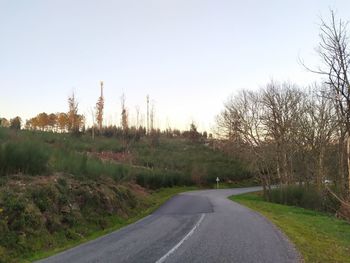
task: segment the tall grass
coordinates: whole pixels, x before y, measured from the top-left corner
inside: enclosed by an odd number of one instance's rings
[[[101,176],[109,176],[117,180],[134,180],[142,186],[154,189],[161,187],[167,187],[189,185],[211,185],[218,176],[222,182],[234,182],[252,177],[246,170],[239,161],[233,160],[228,156],[219,151],[214,150],[201,144],[194,144],[185,139],[171,139],[161,137],[158,144],[154,145],[149,137],[138,141],[133,141],[126,143],[120,139],[98,136],[94,140],[89,136],[74,137],[68,134],[59,134],[51,132],[33,131],[19,131],[15,133],[9,129],[0,129],[0,175],[22,172],[20,173],[33,175],[60,172],[68,173],[80,178],[97,179]],[[122,164],[123,160],[119,160],[121,163],[102,161],[89,153],[102,152],[104,151],[117,153],[122,152],[130,157],[128,163]],[[135,166],[142,166],[145,168],[135,168]]]
[[[200,177],[200,179],[194,180],[207,185],[215,182],[216,177],[219,177],[223,181],[237,181],[245,179],[252,178],[252,176],[244,166],[238,161],[231,158],[222,152],[213,150],[211,148],[198,144],[191,144],[187,141],[183,139],[171,139],[161,138],[159,145],[156,147],[152,147],[150,142],[146,139],[137,144],[135,144],[132,150],[135,157],[135,163],[138,165],[154,169],[158,169],[168,171],[170,170],[180,172],[189,176]]]
[[[86,152],[109,150],[116,152],[121,151],[122,146],[117,140],[117,142],[103,138],[94,140],[88,137],[76,138],[66,134],[57,134],[50,132],[40,132],[22,131],[15,133],[8,129],[0,128],[0,176],[20,173],[30,175],[41,175],[56,172],[66,172],[81,178],[96,179],[102,176],[109,176],[118,181],[122,180],[128,177],[129,173],[129,167],[125,165],[102,161],[88,156]]]
[[[51,162],[51,166],[53,170],[58,171],[69,173],[74,175],[82,179],[84,178],[95,179],[99,178],[101,176],[109,176],[117,181],[121,180],[125,178],[129,175],[129,167],[125,165],[121,164],[117,164],[110,162],[105,162],[95,158],[88,157],[86,153],[83,154],[65,150],[60,149],[55,151],[52,157]]]
[[[6,138],[7,138],[8,134],[7,129],[1,128],[0,126],[0,142]]]
[[[0,146],[0,174],[2,175],[16,173],[22,173],[26,174],[35,175],[41,174],[47,171],[50,150],[41,143],[37,142],[25,141],[18,141],[16,142],[6,142]]]

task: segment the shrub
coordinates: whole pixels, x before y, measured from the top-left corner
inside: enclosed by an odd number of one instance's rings
[[[292,205],[314,210],[333,213],[337,211],[340,205],[338,201],[331,195],[325,190],[320,192],[316,187],[312,186],[304,186],[292,185],[290,186],[285,186],[281,188],[272,189],[270,193],[270,201],[273,202],[288,205]]]
[[[110,162],[104,162],[98,159],[94,158],[88,157],[86,153],[82,154],[76,153],[69,151],[61,150],[57,150],[54,154],[53,158],[51,163],[54,170],[62,172],[66,172],[74,175],[82,179],[95,179],[101,176],[110,176],[116,181],[120,180],[127,176],[129,172],[129,168],[126,166],[121,164],[117,164]]]
[[[4,247],[0,246],[0,263],[5,263],[14,262],[16,261],[7,254],[7,249]]]
[[[0,141],[6,139],[7,139],[7,138],[9,135],[9,130],[5,128],[0,127]]]
[[[22,142],[10,142],[3,144],[0,148],[0,174],[4,175],[14,173],[18,173],[20,172],[26,174],[36,175],[44,173],[47,169],[48,160],[50,155],[48,150],[43,144],[27,141]]]
[[[52,186],[46,186],[41,188],[32,190],[31,195],[32,199],[35,204],[40,210],[41,212],[45,212],[46,211],[51,210],[54,208],[51,204],[55,204],[58,199],[58,191]]]
[[[164,187],[181,186],[189,185],[193,185],[193,183],[190,177],[190,176],[184,174],[176,171],[170,171],[152,170],[143,169],[136,172],[136,183],[144,187],[152,189],[156,189]]]

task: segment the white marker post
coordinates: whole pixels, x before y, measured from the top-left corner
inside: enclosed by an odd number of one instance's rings
[[[217,190],[219,187],[219,182],[220,180],[218,176],[216,179],[217,186]]]

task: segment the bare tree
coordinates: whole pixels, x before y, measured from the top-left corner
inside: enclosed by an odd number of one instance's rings
[[[121,114],[122,116],[121,121],[121,125],[124,132],[124,133],[127,132],[128,128],[128,115],[127,110],[125,104],[125,94],[123,93],[121,97],[121,103],[122,109],[121,107],[122,112]]]
[[[327,175],[325,162],[327,148],[331,145],[337,126],[335,118],[335,110],[332,103],[324,95],[324,89],[317,87],[308,93],[289,83],[280,83],[271,82],[264,88],[256,92],[244,91],[237,96],[231,98],[225,105],[224,111],[218,117],[217,122],[222,138],[226,138],[232,146],[232,151],[240,153],[239,157],[243,159],[260,178],[268,190],[271,182],[277,180],[281,185],[294,184],[298,178],[300,182],[310,182],[315,183],[321,188]]]
[[[154,129],[154,124],[155,112],[154,101],[152,101],[150,114],[149,119],[150,117],[150,132],[153,133],[153,132],[155,128]]]
[[[147,133],[148,135],[150,131],[149,128],[149,96],[148,94],[146,98],[147,102]]]
[[[297,154],[304,156],[305,163],[303,169],[308,170],[313,175],[315,183],[320,191],[322,190],[325,181],[329,174],[327,171],[325,161],[327,157],[326,152],[329,147],[335,139],[336,132],[338,127],[334,105],[327,95],[328,91],[326,86],[320,86],[315,84],[312,88],[311,86],[308,91],[304,93],[302,107],[303,109],[299,117],[298,133],[294,135],[295,141],[299,149]]]
[[[103,117],[104,102],[103,91],[103,81],[100,82],[101,87],[101,91],[100,96],[97,103],[96,104],[96,119],[99,129],[100,135],[102,131]]]
[[[95,114],[92,108],[90,108],[90,110],[92,118],[92,126],[91,130],[92,132],[92,138],[94,141],[95,135]],[[101,131],[100,129],[100,133],[101,135]]]
[[[348,44],[347,27],[347,23],[346,23],[340,19],[336,19],[334,11],[331,11],[331,18],[329,22],[325,22],[322,18],[321,22],[320,33],[320,42],[318,51],[323,63],[323,67],[321,67],[317,70],[311,70],[311,71],[322,75],[328,78],[326,82],[329,86],[332,92],[330,98],[335,101],[340,120],[339,121],[344,124],[346,130],[344,136],[346,148],[347,170],[347,190],[350,195],[350,86],[349,77],[350,55],[350,50]]]
[[[274,173],[272,170],[271,160],[268,148],[269,148],[267,137],[267,133],[263,130],[263,124],[261,120],[262,111],[261,104],[261,94],[248,91],[244,91],[233,97],[226,102],[224,110],[218,118],[218,125],[226,129],[225,135],[227,139],[233,139],[233,133],[240,138],[240,145],[236,145],[235,151],[239,152],[240,158],[248,164],[253,173],[254,173],[259,177],[264,189],[264,193],[268,195],[271,184],[271,177]]]
[[[217,136],[220,138],[228,139],[231,142],[236,142],[240,141],[241,137],[241,135],[239,131],[239,123],[240,125],[239,117],[235,115],[237,114],[236,110],[233,106],[232,108],[232,102],[233,104],[235,99],[233,96],[224,106],[224,110],[217,116],[216,120],[218,129],[215,131]]]
[[[67,114],[69,123],[68,126],[68,130],[73,133],[79,133],[79,130],[82,119],[78,114],[78,103],[75,97],[74,91],[71,96],[68,99],[68,101],[69,109]]]
[[[140,108],[137,104],[137,106],[135,106],[136,114],[136,128],[138,129],[140,125]]]
[[[272,82],[266,86],[262,93],[261,100],[261,104],[263,112],[261,119],[268,136],[275,145],[276,159],[276,172],[281,184],[288,184],[293,183],[292,159],[293,143],[293,138],[297,128],[298,118],[301,112],[300,103],[302,97],[302,93],[296,86],[289,83],[280,84]]]

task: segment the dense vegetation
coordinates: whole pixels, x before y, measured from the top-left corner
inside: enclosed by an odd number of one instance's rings
[[[96,232],[111,228],[138,216],[154,205],[154,192],[163,187],[184,186],[210,186],[215,183],[216,175],[224,182],[233,184],[247,181],[252,182],[251,174],[237,161],[219,151],[212,149],[209,141],[194,142],[185,138],[170,138],[159,135],[156,141],[150,135],[133,140],[123,138],[98,136],[93,139],[88,135],[73,136],[67,133],[58,133],[0,128],[0,261],[6,262],[30,256],[39,251],[51,250],[85,238]]]
[[[0,174],[4,175],[20,173],[35,175],[44,175],[59,172],[71,173],[76,177],[93,179],[105,175],[112,177],[117,181],[137,181],[140,185],[155,189],[156,188],[177,185],[208,185],[214,183],[217,175],[224,181],[238,181],[252,177],[248,171],[236,160],[217,150],[213,150],[207,142],[193,143],[185,138],[168,138],[160,136],[155,145],[152,138],[147,137],[126,142],[122,139],[115,138],[97,137],[93,140],[90,136],[73,137],[69,134],[60,134],[48,132],[14,131],[3,127],[0,131]]]
[[[245,195],[232,196],[231,199],[257,211],[265,216],[280,228],[289,238],[293,242],[303,258],[304,262],[314,262],[333,263],[337,262],[341,263],[350,262],[350,229],[349,224],[345,221],[337,219],[327,214],[297,207],[282,205],[264,201],[263,197],[258,194],[243,194]]]
[[[332,11],[329,24],[321,20],[319,54],[322,60],[322,65],[314,71],[322,76],[322,84],[316,84],[309,87],[302,87],[290,82],[281,82],[271,81],[266,86],[254,91],[244,90],[234,95],[226,102],[223,110],[217,120],[219,136],[225,140],[225,146],[228,151],[237,152],[237,157],[246,163],[254,173],[258,175],[263,185],[265,198],[268,200],[314,208],[320,210],[329,211],[330,206],[322,204],[334,199],[334,205],[331,209],[338,215],[350,220],[350,80],[350,47],[347,35],[347,24],[337,19]],[[272,185],[279,185],[279,190],[272,190]]]

